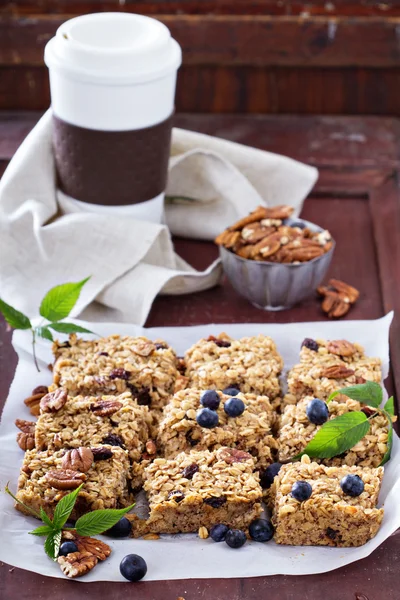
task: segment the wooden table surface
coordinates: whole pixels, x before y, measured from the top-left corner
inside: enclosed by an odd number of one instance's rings
[[[320,170],[319,182],[305,205],[302,216],[330,229],[338,244],[329,274],[355,285],[361,293],[359,302],[346,318],[359,319],[374,319],[393,309],[396,314],[391,334],[392,373],[388,385],[400,392],[400,332],[399,325],[400,303],[400,198],[398,185],[400,122],[389,118],[227,116],[209,115],[178,115],[175,120],[178,125],[284,154],[318,166]],[[132,584],[93,583],[89,584],[48,578],[0,563],[0,599],[5,600],[55,600],[75,600],[87,598],[122,600],[129,594],[141,600],[211,599],[216,600],[298,600],[398,600],[400,596],[400,535],[396,533],[366,559],[333,572],[315,576],[285,576],[216,580],[186,580]],[[157,298],[147,321],[146,326],[179,325],[231,322],[291,322],[321,320],[325,318],[316,299],[312,297],[301,305],[288,311],[268,313],[258,310],[239,297],[225,280],[218,288],[189,296]],[[0,174],[20,143],[40,116],[36,113],[0,113]],[[0,402],[4,404],[16,365],[16,358],[10,344],[10,333],[2,322],[0,326]],[[176,240],[177,251],[196,267],[204,267],[217,255],[216,248],[210,243]]]

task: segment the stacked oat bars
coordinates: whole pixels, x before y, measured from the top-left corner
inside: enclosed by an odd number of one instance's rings
[[[330,460],[288,463],[266,486],[265,470],[275,461],[288,462],[303,450],[320,426],[309,422],[306,412],[308,403],[315,397],[326,400],[331,392],[355,383],[381,380],[380,360],[366,357],[361,347],[346,341],[305,340],[300,353],[300,362],[288,374],[288,390],[282,401],[280,381],[283,362],[272,339],[263,335],[235,340],[224,334],[198,341],[187,351],[183,361],[164,341],[152,342],[146,338],[113,336],[92,341],[80,340],[73,334],[67,343],[54,343],[53,385],[40,402],[40,414],[36,423],[24,424],[29,441],[19,481],[18,499],[37,510],[41,506],[51,515],[57,500],[83,482],[73,517],[95,509],[127,506],[132,500],[132,491],[143,487],[149,503],[149,516],[145,521],[132,516],[132,535],[185,532],[192,532],[219,524],[246,530],[251,522],[261,514],[263,491],[272,510],[277,542],[284,544],[360,545],[375,535],[383,514],[376,506],[383,470],[377,469],[387,448],[388,430],[383,416],[372,416],[370,434],[344,455]],[[364,493],[357,499],[346,498],[338,483],[347,474],[358,474],[364,482]],[[215,390],[214,425],[201,424],[198,419],[204,391]],[[329,418],[361,409],[360,403],[339,395],[329,406]],[[291,495],[292,484],[299,480],[307,482],[313,490],[310,498],[301,503]],[[242,413],[233,416],[226,408],[233,396],[242,406]],[[347,535],[346,523],[360,534]]]

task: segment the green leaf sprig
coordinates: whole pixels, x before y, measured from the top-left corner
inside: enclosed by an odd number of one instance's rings
[[[382,408],[383,396],[382,387],[377,383],[368,381],[368,382],[340,389],[332,393],[328,398],[327,404],[340,393],[374,409],[373,413],[367,417],[362,411],[353,411],[345,413],[327,421],[322,425],[307,445],[293,460],[297,460],[305,454],[313,458],[329,459],[348,451],[358,443],[368,432],[370,428],[370,420],[380,413],[386,416],[388,427],[387,449],[380,464],[382,467],[390,458],[393,440],[393,426],[392,419],[395,415],[394,408],[394,398],[390,397]]]
[[[128,512],[134,507],[134,504],[122,509],[101,509],[90,512],[80,517],[76,522],[74,528],[65,528],[64,526],[72,512],[79,493],[83,485],[82,483],[78,488],[66,495],[57,503],[52,521],[42,508],[39,513],[22,502],[12,493],[7,485],[5,490],[17,503],[21,505],[35,517],[42,520],[44,525],[38,527],[29,533],[36,536],[46,536],[44,547],[46,553],[53,561],[57,561],[63,531],[76,531],[77,535],[86,536],[99,535],[112,527]]]
[[[47,293],[41,302],[39,311],[44,320],[35,328],[28,317],[2,300],[0,298],[0,311],[9,325],[14,329],[25,330],[31,329],[32,335],[32,342],[33,356],[36,368],[40,372],[35,349],[37,337],[41,337],[49,341],[53,341],[53,335],[51,330],[64,334],[75,333],[94,333],[89,330],[72,323],[62,321],[69,315],[76,303],[83,287],[90,278],[90,276],[78,282],[62,284],[54,287]]]

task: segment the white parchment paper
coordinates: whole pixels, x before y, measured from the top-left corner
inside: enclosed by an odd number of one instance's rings
[[[279,574],[299,575],[326,572],[366,557],[400,526],[400,439],[395,435],[391,461],[385,466],[385,475],[379,503],[386,510],[383,523],[376,537],[361,548],[289,547],[276,545],[273,541],[265,544],[249,542],[239,550],[230,549],[226,544],[200,539],[194,534],[167,536],[155,541],[137,540],[106,540],[114,550],[109,558],[79,581],[124,581],[119,572],[119,562],[127,553],[137,553],[146,560],[148,567],[146,580],[168,580],[173,579],[246,577]],[[129,335],[146,335],[151,338],[162,337],[181,354],[199,338],[224,331],[234,337],[261,333],[273,336],[284,359],[286,370],[298,360],[299,347],[304,337],[336,339],[344,338],[361,343],[368,354],[382,358],[384,379],[388,372],[388,332],[392,318],[390,314],[383,318],[373,321],[354,321],[283,324],[243,324],[209,325],[190,327],[144,329],[133,325],[77,322],[102,335],[117,333]],[[4,409],[0,431],[0,483],[2,490],[9,480],[11,489],[16,490],[19,469],[22,459],[22,453],[15,441],[17,430],[14,424],[16,418],[30,419],[30,415],[22,401],[36,385],[51,383],[51,375],[45,366],[52,361],[50,343],[40,342],[37,348],[43,372],[37,373],[32,360],[29,334],[17,331],[14,335],[14,346],[19,356],[18,368]],[[14,510],[12,498],[0,492],[0,560],[17,567],[54,577],[63,577],[59,567],[44,555],[43,540],[27,533],[39,524],[34,518],[26,517]]]

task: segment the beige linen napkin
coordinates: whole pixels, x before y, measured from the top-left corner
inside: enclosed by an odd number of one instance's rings
[[[49,288],[60,283],[79,280],[92,274],[73,313],[89,320],[116,320],[144,324],[157,293],[186,294],[209,288],[217,284],[221,275],[221,264],[217,260],[204,271],[197,271],[175,254],[170,233],[195,238],[211,240],[227,226],[259,205],[292,204],[299,213],[303,201],[317,179],[317,170],[285,157],[184,130],[174,128],[167,195],[176,198],[166,202],[166,226],[129,218],[89,213],[70,213],[58,204],[51,139],[51,114],[49,110],[24,141],[10,163],[0,183],[0,296],[30,316],[36,317],[40,300]]]

